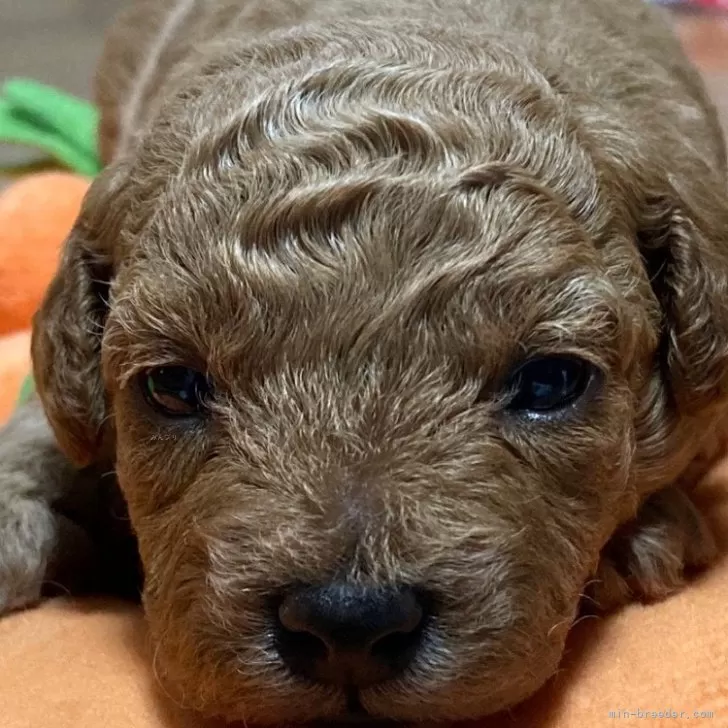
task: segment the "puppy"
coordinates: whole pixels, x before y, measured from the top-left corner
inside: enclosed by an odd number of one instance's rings
[[[697,461],[724,420],[728,371],[728,229],[726,153],[715,111],[663,18],[638,0],[136,0],[111,30],[98,77],[102,152],[108,166],[91,188],[34,326],[32,352],[39,399],[20,412],[3,434],[0,479],[0,604],[5,611],[35,602],[60,573],[73,573],[85,589],[101,575],[111,587],[122,577],[107,554],[139,553],[144,574],[143,598],[160,676],[181,702],[206,713],[260,723],[365,717],[407,720],[471,718],[503,709],[528,696],[554,674],[568,630],[585,596],[604,609],[633,598],[656,599],[679,587],[691,569],[709,564],[716,548],[689,495]],[[121,549],[107,522],[138,541]],[[116,480],[130,521],[113,504]]]

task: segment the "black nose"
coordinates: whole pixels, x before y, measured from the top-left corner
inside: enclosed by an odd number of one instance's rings
[[[425,611],[422,599],[410,588],[369,588],[342,583],[333,583],[325,586],[300,588],[286,595],[278,610],[279,625],[278,648],[281,657],[294,672],[317,682],[355,687],[363,687],[390,679],[405,669],[415,655],[421,637]]]

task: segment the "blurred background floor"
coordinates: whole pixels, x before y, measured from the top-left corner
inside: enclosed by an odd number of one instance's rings
[[[90,75],[101,47],[103,31],[124,0],[0,0],[0,79],[12,75],[26,75],[67,89],[73,93],[88,94]]]
[[[26,76],[61,88],[74,94],[89,96],[93,69],[102,45],[103,31],[124,0],[0,0],[0,82],[11,76]],[[702,69],[712,93],[722,111],[728,130],[728,18],[682,15],[677,17],[678,27],[690,54]],[[0,145],[0,167],[33,160],[25,150]]]
[[[80,96],[90,97],[92,73],[103,42],[103,32],[125,0],[0,0],[0,83],[12,76],[23,76],[55,86]],[[0,167],[34,160],[37,155],[32,151],[0,144]]]

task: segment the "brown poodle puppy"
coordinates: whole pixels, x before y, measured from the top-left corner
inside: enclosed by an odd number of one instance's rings
[[[714,109],[659,12],[630,0],[136,0],[112,29],[99,75],[102,145],[108,167],[92,187],[34,327],[33,356],[39,395],[58,448],[36,401],[3,434],[0,473],[0,609],[21,607],[39,598],[44,582],[105,572],[114,537],[104,523],[117,478],[144,568],[144,598],[160,675],[180,701],[206,712],[259,723],[364,716],[410,720],[467,718],[497,711],[529,695],[556,670],[569,627],[586,595],[602,607],[665,595],[714,555],[713,541],[686,493],[696,474],[689,469],[721,422],[728,381],[728,219],[725,148]]]

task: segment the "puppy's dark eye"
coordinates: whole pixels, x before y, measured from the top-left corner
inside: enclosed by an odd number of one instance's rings
[[[585,393],[595,374],[595,368],[589,363],[576,357],[560,356],[545,356],[532,359],[520,366],[510,379],[509,387],[513,394],[508,407],[512,411],[540,414],[547,414],[562,410],[574,403]]]
[[[211,394],[211,384],[205,375],[193,369],[180,366],[171,366],[152,369],[142,375],[141,382],[142,390],[146,400],[155,410],[168,417],[182,417],[202,413],[205,409],[205,404]]]

